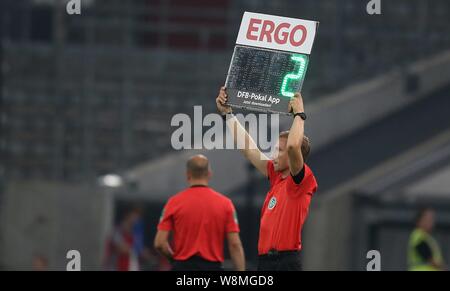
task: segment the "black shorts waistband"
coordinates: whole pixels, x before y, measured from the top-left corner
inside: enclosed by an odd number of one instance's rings
[[[183,271],[181,272],[188,271],[223,271],[222,264],[221,262],[215,262],[206,260],[201,257],[197,256],[195,256],[186,260],[180,261],[182,260],[176,260],[172,261],[172,271]]]
[[[206,260],[199,256],[193,256],[186,260],[174,260],[174,262],[179,263],[185,263],[200,262],[206,264],[208,264],[216,266],[221,266],[222,264],[221,262],[217,262],[211,261]]]
[[[289,251],[290,250],[284,251],[270,250],[267,254],[259,255],[259,258],[266,259],[278,258],[282,257],[291,256],[296,256],[300,254],[300,251],[297,250]]]

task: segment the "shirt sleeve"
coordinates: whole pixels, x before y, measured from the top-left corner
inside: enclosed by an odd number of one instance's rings
[[[115,230],[113,235],[112,240],[113,245],[117,247],[118,246],[122,244],[123,243],[124,243],[123,237],[120,232],[119,230]]]
[[[287,189],[287,193],[292,197],[298,197],[302,195],[308,195],[312,196],[317,190],[317,183],[313,174],[310,168],[305,164],[304,169],[301,171],[304,171],[303,176],[303,177],[300,182],[300,183],[297,184],[294,177],[291,175],[288,176]]]
[[[270,184],[270,187],[272,187],[276,179],[276,173],[274,169],[274,166],[272,161],[268,161],[267,164],[267,173]]]
[[[431,249],[428,244],[424,241],[423,241],[416,246],[416,250],[420,257],[421,257],[423,262],[429,262],[432,258],[432,253]]]
[[[157,230],[169,231],[173,230],[173,208],[171,200],[170,199],[164,207],[161,214],[160,219]]]
[[[229,201],[227,214],[226,231],[227,233],[238,232],[236,233],[240,232],[240,229],[237,214],[237,213],[231,201]]]
[[[303,165],[303,167],[300,172],[296,175],[295,176],[291,174],[292,178],[297,185],[301,183],[303,181],[305,174],[305,165]]]

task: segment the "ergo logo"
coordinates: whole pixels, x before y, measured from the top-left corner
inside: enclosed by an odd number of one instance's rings
[[[301,46],[305,42],[307,35],[307,28],[303,25],[296,25],[291,30],[291,24],[285,22],[281,23],[276,26],[274,22],[270,20],[264,20],[253,18],[251,18],[249,23],[247,32],[245,37],[249,40],[258,41],[265,41],[272,44],[272,39],[278,44],[282,45],[287,43],[288,39],[292,46]]]
[[[249,46],[259,48],[271,49],[309,55],[311,52],[318,26],[318,22],[314,21],[299,19],[249,12],[245,12],[243,16],[236,43],[238,45]]]

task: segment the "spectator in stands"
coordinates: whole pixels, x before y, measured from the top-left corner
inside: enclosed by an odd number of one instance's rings
[[[418,213],[416,219],[416,227],[410,237],[408,249],[408,263],[410,271],[435,271],[444,270],[445,268],[440,248],[435,239],[431,236],[435,223],[435,213],[433,209],[429,208],[423,208]]]
[[[47,271],[48,269],[48,261],[46,257],[42,255],[35,255],[33,258],[33,263],[32,261],[34,271]]]
[[[145,246],[144,241],[145,229],[145,225],[144,220],[142,216],[142,211],[141,214],[135,223],[133,227],[133,249],[134,253],[138,255],[140,269],[146,269],[151,268],[151,264],[156,263],[157,257],[151,252],[149,248]],[[139,210],[141,208],[137,207],[137,210]]]
[[[123,271],[136,271],[140,270],[140,262],[139,264],[140,251],[144,250],[140,235],[136,233],[139,228],[139,224],[142,213],[142,209],[138,207],[134,207],[126,212],[122,220],[110,239],[108,241],[106,252],[106,260],[105,265],[108,270]]]

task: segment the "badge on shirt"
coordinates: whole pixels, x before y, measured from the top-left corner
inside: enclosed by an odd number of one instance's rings
[[[162,211],[160,218],[159,222],[160,221],[161,222],[163,220],[165,212],[165,207]]]
[[[269,202],[268,207],[269,210],[271,210],[276,206],[277,202],[277,201],[276,197],[272,197]]]
[[[235,224],[239,224],[238,219],[238,217],[236,211],[234,211],[233,214],[233,216]]]

